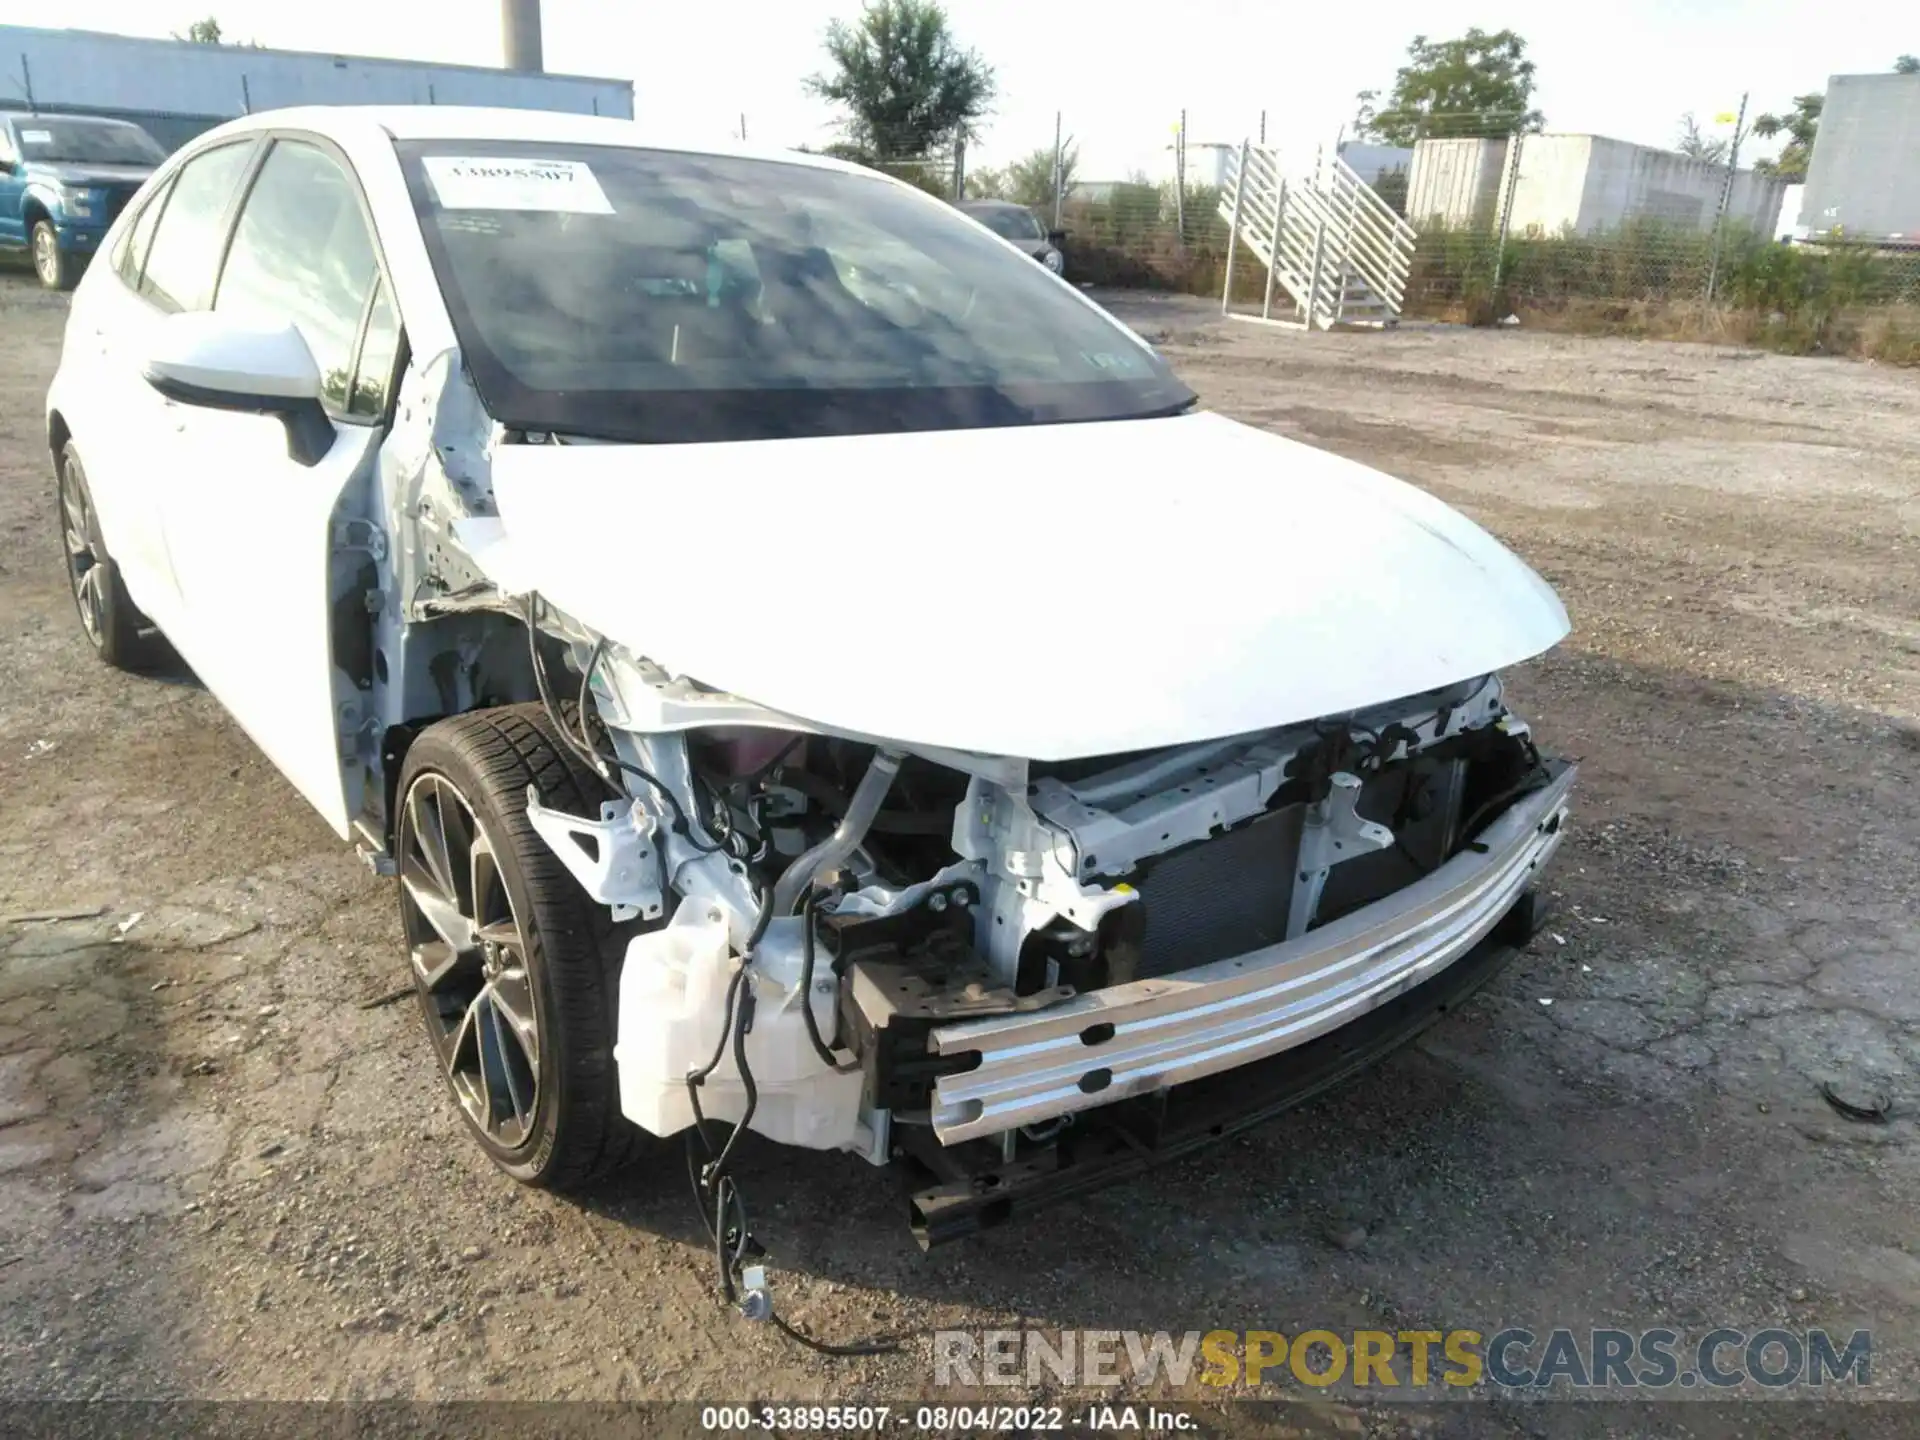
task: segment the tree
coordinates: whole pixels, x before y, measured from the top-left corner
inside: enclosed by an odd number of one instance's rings
[[[1904,54],[1896,59],[1893,68],[1896,73],[1905,74],[1913,74],[1920,73],[1920,56],[1909,54]]]
[[[1006,173],[1006,198],[1051,213],[1055,198],[1054,149],[1051,145],[1038,148],[1008,166]],[[1069,143],[1062,146],[1060,157],[1060,193],[1062,197],[1071,192],[1076,180],[1077,164],[1077,146]]]
[[[1679,138],[1675,146],[1678,153],[1693,159],[1715,164],[1723,163],[1728,157],[1729,143],[1727,138],[1707,136],[1691,111],[1681,117]]]
[[[1409,193],[1409,174],[1405,166],[1380,171],[1370,183],[1370,187],[1395,213],[1404,217]]]
[[[965,197],[970,200],[995,200],[1008,198],[1007,176],[1004,169],[997,170],[989,167],[968,171],[965,177]]]
[[[1490,33],[1475,27],[1456,40],[1436,41],[1417,35],[1408,47],[1408,63],[1399,69],[1384,108],[1374,109],[1377,92],[1360,91],[1356,128],[1359,138],[1396,146],[1410,146],[1423,137],[1504,135],[1543,128],[1544,117],[1531,107],[1535,66],[1525,58],[1525,41],[1511,29]]]
[[[856,22],[833,21],[824,40],[831,69],[805,80],[808,91],[847,108],[844,130],[852,145],[879,162],[920,159],[959,136],[972,134],[977,121],[986,114],[995,93],[994,71],[974,52],[961,48],[952,37],[944,9],[934,0],[871,0]]]
[[[222,29],[216,17],[209,16],[191,24],[186,35],[182,37],[176,34],[174,38],[178,39],[183,38],[192,43],[212,45],[222,44]]]
[[[1789,138],[1777,158],[1756,162],[1755,170],[1793,181],[1804,181],[1824,101],[1824,94],[1814,93],[1795,97],[1792,110],[1785,114],[1765,113],[1755,119],[1752,128],[1754,135],[1769,138],[1785,133]]]

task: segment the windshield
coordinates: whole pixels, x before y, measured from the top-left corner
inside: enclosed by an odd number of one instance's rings
[[[997,235],[1012,241],[1029,241],[1045,237],[1036,217],[1029,210],[1013,207],[993,207],[967,212]]]
[[[1191,405],[1194,396],[1143,343],[1041,268],[1009,252],[946,204],[882,178],[775,161],[611,147],[432,141],[399,145],[417,211],[468,367],[492,415],[510,427],[637,441],[731,440],[1111,419],[1165,413]]]
[[[22,158],[30,161],[155,166],[165,159],[165,153],[144,130],[130,123],[97,119],[79,119],[37,116],[14,123]]]

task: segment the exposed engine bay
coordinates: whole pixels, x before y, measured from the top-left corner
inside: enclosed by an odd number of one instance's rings
[[[878,1165],[916,1151],[986,1142],[1002,1162],[1051,1146],[1079,1112],[1282,1048],[1293,1039],[1224,1055],[1219,1065],[1120,1076],[1085,1062],[1123,1044],[1124,1021],[1096,1019],[1073,1028],[1075,1079],[998,1101],[964,1093],[973,1073],[994,1071],[993,1045],[969,1046],[971,1032],[1074,1013],[1074,1006],[1168,989],[1209,968],[1275,955],[1433,878],[1525,797],[1565,790],[1565,767],[1545,763],[1491,675],[1337,719],[1143,753],[1063,762],[1032,762],[927,750],[774,724],[741,723],[745,702],[700,690],[582,636],[564,649],[581,691],[579,745],[626,795],[595,816],[565,815],[528,798],[531,822],[593,897],[638,926],[621,969],[617,1053],[622,1107],[630,1120],[661,1136],[712,1120],[735,1122],[785,1144],[855,1151]]]

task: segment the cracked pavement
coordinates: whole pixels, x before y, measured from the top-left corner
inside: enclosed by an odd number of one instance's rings
[[[1568,600],[1575,637],[1513,677],[1514,701],[1549,749],[1581,760],[1574,825],[1552,873],[1549,931],[1473,1002],[1362,1080],[1215,1152],[930,1258],[913,1249],[891,1181],[854,1159],[744,1146],[742,1173],[783,1312],[816,1334],[915,1336],[900,1355],[827,1361],[719,1308],[676,1151],[579,1205],[519,1190],[486,1168],[445,1098],[409,997],[392,900],[194,684],[119,676],[87,654],[63,586],[39,408],[65,307],[0,275],[0,313],[16,364],[0,388],[0,758],[0,1038],[0,1397],[902,1398],[926,1393],[932,1327],[1334,1328],[1380,1325],[1871,1326],[1875,1392],[1920,1399],[1913,1335],[1920,1334],[1920,938],[1915,798],[1920,777],[1920,399],[1909,378],[1865,366],[1666,345],[1448,331],[1313,338],[1231,326],[1182,301],[1116,300],[1215,407],[1404,475],[1467,510],[1525,555]],[[1378,1403],[1349,1396],[1320,1416],[1332,1433],[1381,1424]],[[1444,1434],[1457,1407],[1388,1406],[1391,1426]],[[1822,1091],[1856,1108],[1892,1107],[1883,1121],[1847,1118]]]

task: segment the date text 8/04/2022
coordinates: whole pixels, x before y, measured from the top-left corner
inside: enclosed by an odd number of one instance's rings
[[[705,1406],[701,1412],[701,1429],[716,1432],[750,1432],[883,1433],[891,1428],[933,1433],[982,1432],[1127,1431],[1162,1435],[1196,1430],[1197,1422],[1186,1411],[1161,1405],[1098,1405],[1081,1407],[939,1404],[902,1407],[879,1405],[763,1405]]]

